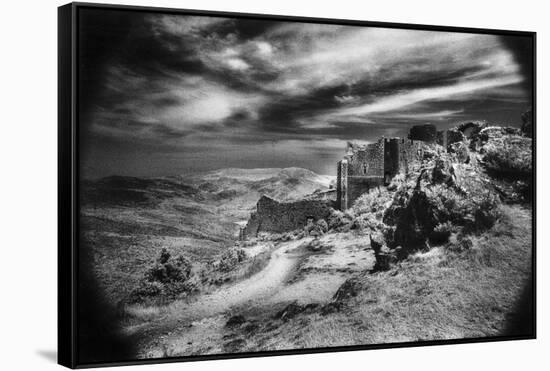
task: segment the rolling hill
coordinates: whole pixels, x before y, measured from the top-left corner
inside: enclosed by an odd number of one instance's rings
[[[247,220],[257,201],[264,194],[283,200],[298,198],[320,189],[327,189],[335,177],[320,175],[305,169],[295,168],[275,169],[224,169],[195,174],[153,178],[139,177],[112,176],[93,181],[84,181],[81,185],[81,211],[82,249],[91,255],[93,268],[97,273],[100,286],[113,298],[125,293],[143,274],[144,268],[157,256],[161,248],[166,248],[175,255],[185,255],[195,262],[204,263],[210,261],[234,244],[239,232],[239,226]]]

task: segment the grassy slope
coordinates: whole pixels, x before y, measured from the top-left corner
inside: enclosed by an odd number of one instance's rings
[[[474,238],[474,249],[462,252],[451,252],[448,247],[437,247],[426,253],[419,253],[412,256],[390,271],[363,275],[358,278],[362,288],[357,296],[349,300],[341,311],[323,315],[321,311],[299,315],[286,321],[256,318],[251,321],[260,325],[252,332],[245,330],[251,326],[236,329],[225,338],[240,344],[234,351],[249,351],[319,347],[442,339],[471,338],[502,335],[508,331],[507,324],[515,319],[510,317],[525,309],[515,307],[529,281],[531,270],[531,211],[517,207],[504,206],[504,216],[494,228]]]
[[[304,169],[290,168],[286,169],[226,169],[189,176],[158,178],[110,177],[95,181],[84,182],[81,216],[82,243],[81,250],[86,259],[91,259],[91,268],[99,286],[113,304],[124,298],[137,284],[146,270],[157,257],[162,248],[166,248],[173,256],[184,255],[194,263],[199,265],[213,260],[234,244],[238,230],[238,223],[246,219],[262,193],[278,196],[280,192],[295,196],[302,196],[320,188],[328,187],[331,177],[321,176]]]

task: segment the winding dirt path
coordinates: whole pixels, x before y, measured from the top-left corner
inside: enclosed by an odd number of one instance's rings
[[[246,304],[250,302],[259,302],[264,301],[271,296],[275,295],[284,284],[294,268],[295,268],[304,252],[297,251],[298,247],[312,238],[285,243],[273,251],[268,265],[261,271],[246,279],[232,285],[224,286],[217,290],[211,293],[203,295],[197,302],[191,303],[178,302],[173,304],[171,310],[176,311],[181,316],[187,318],[201,318],[208,317],[225,312],[235,306]]]
[[[222,314],[230,310],[233,306],[264,304],[270,298],[278,293],[299,262],[304,253],[298,247],[312,238],[307,238],[282,244],[272,252],[269,263],[263,270],[244,280],[233,284],[223,286],[213,292],[202,295],[195,301],[191,302],[179,301],[171,304],[163,309],[158,319],[138,325],[127,327],[124,332],[129,335],[141,334],[147,338],[187,323]]]
[[[326,243],[339,246],[335,249],[330,249],[322,254],[313,254],[301,246],[314,238],[307,238],[282,243],[272,251],[268,264],[259,272],[248,278],[238,282],[225,285],[212,292],[201,295],[191,302],[179,301],[162,308],[154,320],[127,327],[125,333],[138,339],[139,357],[160,357],[166,354],[204,354],[222,352],[222,347],[227,341],[223,337],[228,316],[233,312],[238,313],[247,308],[267,308],[273,305],[293,301],[308,303],[329,300],[352,271],[364,270],[368,265],[372,265],[373,255],[365,250],[363,238],[355,237],[325,236]],[[297,281],[290,280],[304,266],[308,273]],[[165,354],[167,347],[172,350]]]

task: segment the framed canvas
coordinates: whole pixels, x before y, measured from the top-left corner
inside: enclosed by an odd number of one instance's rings
[[[536,171],[535,33],[528,32],[109,5],[74,3],[59,7],[59,277],[59,363],[70,368],[477,342],[535,338],[535,175]]]

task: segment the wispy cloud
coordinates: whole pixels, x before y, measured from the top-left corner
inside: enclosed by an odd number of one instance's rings
[[[87,114],[84,126],[92,133],[115,140],[132,140],[132,144],[147,143],[160,147],[190,151],[208,144],[230,157],[242,146],[262,157],[262,149],[268,142],[272,151],[290,153],[293,145],[312,153],[321,145],[331,154],[341,142],[350,139],[374,140],[377,135],[401,135],[413,123],[431,122],[446,125],[455,120],[473,118],[502,120],[511,117],[510,111],[524,109],[530,99],[524,71],[513,51],[508,48],[502,37],[490,35],[331,25],[320,25],[292,22],[261,21],[216,17],[146,14],[117,28],[115,20],[110,21],[110,30],[124,36],[116,38],[117,44],[109,45],[110,38],[99,34],[96,44],[104,45],[108,53],[86,81],[99,86],[93,100],[85,103]],[[273,158],[287,158],[273,153]]]
[[[399,93],[377,99],[374,102],[354,107],[340,109],[330,115],[330,117],[365,116],[372,113],[389,112],[413,105],[422,102],[447,99],[461,95],[465,100],[469,94],[480,90],[484,90],[516,84],[522,81],[521,76],[507,76],[475,81],[468,81],[441,87],[415,89],[404,93]]]

